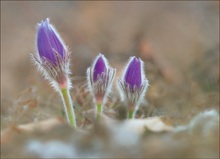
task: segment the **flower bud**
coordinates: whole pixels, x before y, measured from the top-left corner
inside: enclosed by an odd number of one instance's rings
[[[143,79],[141,79],[145,76],[143,74],[142,76],[141,61],[141,60],[134,57],[133,57],[128,66],[125,73],[124,78],[124,82],[129,88],[132,93],[133,91],[134,93],[135,89],[140,89]]]
[[[42,21],[37,26],[37,53],[33,56],[39,69],[47,79],[49,79],[53,85],[54,86],[60,88],[65,88],[69,86],[70,86],[70,84],[68,76],[69,72],[69,68],[70,54],[65,44],[59,35],[56,30],[50,23],[48,17],[46,20]]]
[[[95,97],[96,103],[102,103],[105,98],[108,94],[111,88],[115,74],[116,70],[109,66],[108,62],[104,55],[100,54],[99,54],[94,61],[92,67],[88,68],[87,71],[88,87],[89,85],[90,90],[94,97]]]
[[[104,55],[100,55],[95,62],[93,68],[93,81],[96,82],[100,80],[100,81],[104,83],[105,76],[107,67],[107,62],[105,62],[104,57],[105,59]]]
[[[143,69],[143,61],[139,58],[138,60],[136,57],[132,57],[129,61],[125,69],[124,68],[124,73],[122,77],[118,79],[118,90],[119,90],[122,101],[125,101],[128,106],[128,109],[132,111],[133,111],[137,110],[140,103],[143,98],[148,87],[148,81],[145,76]]]

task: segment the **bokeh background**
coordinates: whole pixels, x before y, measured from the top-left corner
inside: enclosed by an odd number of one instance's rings
[[[145,69],[146,75],[150,82],[150,86],[146,94],[146,99],[142,106],[138,115],[144,117],[153,116],[157,114],[165,115],[174,120],[172,124],[186,123],[197,113],[208,109],[213,108],[219,111],[219,1],[181,1],[177,2],[161,1],[154,2],[148,1],[141,1],[137,2],[133,1],[122,2],[118,1],[86,1],[82,2],[76,1],[46,1],[35,2],[21,1],[1,1],[1,117],[2,129],[13,123],[25,123],[44,118],[48,118],[59,114],[62,109],[58,96],[49,85],[47,81],[43,79],[30,60],[30,54],[36,52],[35,44],[36,32],[36,24],[49,16],[51,22],[56,28],[72,52],[71,65],[73,87],[72,96],[76,99],[79,104],[79,109],[86,109],[90,107],[89,103],[84,97],[88,95],[84,90],[78,89],[86,86],[86,70],[91,64],[94,58],[101,52],[107,57],[112,67],[117,69],[116,78],[120,76],[124,67],[130,56],[136,56],[141,58],[145,63]],[[118,100],[117,90],[114,87],[109,108],[117,110]],[[23,113],[23,106],[27,106],[32,108],[31,113]]]

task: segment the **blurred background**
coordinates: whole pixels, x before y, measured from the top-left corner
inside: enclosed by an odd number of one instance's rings
[[[43,80],[39,73],[30,61],[30,53],[35,53],[36,24],[45,18],[49,17],[66,43],[69,47],[72,53],[71,65],[72,77],[82,77],[86,75],[86,70],[91,64],[94,58],[101,52],[108,58],[111,65],[117,69],[117,77],[121,75],[121,72],[130,56],[134,56],[141,57],[145,64],[145,71],[151,85],[147,93],[149,102],[156,107],[161,107],[165,108],[164,105],[171,107],[183,109],[187,107],[201,106],[205,107],[218,106],[219,74],[219,6],[217,1],[203,2],[105,2],[68,2],[1,2],[1,95],[1,103],[2,107],[9,107],[3,103],[8,102],[17,97],[18,93],[31,86],[44,83],[47,87],[47,81]]]
[[[74,90],[86,84],[85,76],[87,67],[89,67],[94,59],[100,52],[104,54],[110,62],[111,66],[117,69],[116,78],[119,77],[130,56],[136,56],[141,58],[145,63],[145,70],[150,86],[146,94],[146,100],[142,105],[138,115],[143,117],[153,116],[157,114],[165,115],[176,120],[174,124],[185,123],[195,114],[208,109],[213,108],[219,111],[219,1],[187,1],[171,2],[159,1],[155,2],[147,1],[141,1],[137,2],[133,1],[122,2],[118,1],[94,1],[90,2],[52,1],[44,2],[12,1],[8,2],[4,1],[1,4],[1,120],[3,128],[13,121],[17,123],[32,122],[41,115],[45,118],[59,114],[61,106],[54,110],[52,109],[58,105],[61,100],[53,98],[58,96],[35,68],[30,59],[30,53],[35,53],[36,24],[48,17],[49,17],[51,22],[56,28],[72,52],[71,65],[73,88],[72,95],[78,102],[80,107],[92,107],[84,100],[85,95],[82,95],[82,89],[78,94]],[[16,115],[12,117],[11,113],[21,114],[20,107],[25,105],[34,108],[34,115],[29,113],[29,117],[17,120]],[[118,101],[117,91],[114,87],[110,108],[117,111],[117,106],[114,106]]]

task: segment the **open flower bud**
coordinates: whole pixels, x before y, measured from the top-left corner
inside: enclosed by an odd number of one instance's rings
[[[98,103],[103,103],[103,102],[105,98],[108,94],[111,88],[115,74],[116,70],[109,66],[107,59],[101,54],[99,54],[94,61],[92,65],[92,67],[88,68],[87,71],[88,86],[89,86],[91,92],[95,98],[97,104]]]
[[[70,84],[68,76],[69,72],[69,68],[70,54],[65,44],[59,35],[56,30],[50,23],[48,17],[46,20],[42,21],[37,26],[37,53],[33,56],[39,69],[47,79],[49,79],[54,86],[60,88],[65,88],[69,86],[70,86]]]
[[[148,86],[148,81],[145,76],[143,69],[143,61],[139,58],[138,60],[136,57],[132,57],[129,61],[125,69],[124,68],[124,73],[122,77],[118,79],[118,87],[121,97],[122,101],[125,101],[128,106],[128,110],[129,109],[133,111],[136,109],[137,110],[140,103],[144,96]]]

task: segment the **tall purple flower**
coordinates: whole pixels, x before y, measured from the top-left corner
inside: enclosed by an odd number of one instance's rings
[[[69,89],[70,91],[71,84],[70,80],[68,76],[70,72],[69,70],[70,54],[65,44],[55,29],[50,23],[48,17],[46,20],[42,21],[37,26],[37,36],[36,40],[37,44],[37,53],[34,55],[32,55],[33,59],[35,63],[38,67],[41,72],[45,77],[45,78],[49,80],[55,89],[55,90],[59,92],[62,99],[66,116],[68,123],[74,127],[76,127],[76,123],[74,110],[73,103],[71,99]]]
[[[88,84],[90,91],[92,94],[94,98],[95,102],[97,106],[96,108],[97,118],[100,118],[100,116],[102,112],[103,106],[106,100],[107,95],[108,95],[112,85],[116,70],[114,69],[109,65],[107,60],[104,55],[100,54],[99,54],[94,61],[91,67],[87,69],[87,74]]]
[[[70,54],[65,44],[59,35],[56,30],[50,23],[48,17],[46,20],[42,21],[37,26],[37,52],[34,56],[34,58],[38,67],[45,77],[50,80],[55,88],[60,87],[66,87],[70,85],[70,83],[68,79],[69,69]]]
[[[148,81],[145,76],[143,69],[143,62],[140,58],[138,59],[135,57],[131,57],[124,71],[123,77],[118,79],[118,87],[120,94],[122,100],[125,101],[128,107],[129,115],[130,119],[132,117],[134,117],[135,113],[136,112],[141,101],[142,100],[148,86]]]

